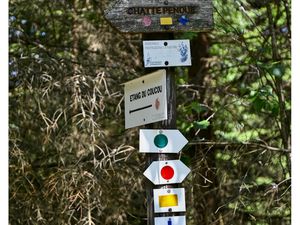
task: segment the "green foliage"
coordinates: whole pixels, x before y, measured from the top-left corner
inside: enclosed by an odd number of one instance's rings
[[[145,224],[146,214],[144,183],[142,171],[145,166],[145,156],[138,153],[138,128],[124,130],[122,83],[142,75],[141,35],[119,34],[104,20],[103,11],[110,1],[38,1],[10,0],[9,17],[9,163],[10,182],[9,191],[10,224]],[[290,90],[291,82],[290,57],[290,1],[216,0],[214,4],[214,30],[209,33],[188,33],[176,34],[176,38],[190,39],[193,44],[193,67],[176,68],[177,82],[177,127],[188,137],[189,143],[180,154],[180,159],[193,170],[185,182],[188,225],[209,224],[290,224],[290,188],[291,184],[290,163],[290,115],[291,105]]]

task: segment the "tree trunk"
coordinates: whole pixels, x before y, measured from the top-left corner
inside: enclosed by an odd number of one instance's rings
[[[216,220],[215,213],[217,206],[217,194],[214,188],[218,186],[217,180],[215,174],[214,152],[209,149],[204,147],[201,145],[193,145],[189,151],[192,153],[192,172],[193,170],[192,179],[193,179],[192,196],[194,216],[193,220],[195,225],[206,225],[211,224],[212,221]],[[197,37],[191,41],[192,62],[192,66],[189,71],[189,75],[190,83],[194,84],[198,87],[197,92],[197,96],[194,100],[201,104],[210,104],[206,101],[210,98],[206,94],[206,82],[209,78],[208,67],[206,60],[209,56],[208,50],[209,46],[209,42],[208,35],[204,33],[199,33]],[[196,133],[196,130],[191,130],[191,139],[195,139],[195,133],[199,139],[212,140],[212,128],[210,125],[207,129],[203,129]],[[200,115],[194,115],[193,121],[200,121],[209,118],[209,112],[205,112]]]

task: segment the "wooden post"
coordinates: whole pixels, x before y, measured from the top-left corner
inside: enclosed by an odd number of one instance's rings
[[[143,33],[143,40],[171,40],[175,37],[172,32],[186,32],[191,31],[196,32],[212,30],[213,24],[213,7],[212,0],[143,0],[118,0],[113,2],[105,12],[106,19],[116,28],[121,32],[130,33]],[[167,68],[166,79],[167,100],[168,116],[166,120],[160,123],[146,125],[146,128],[167,129],[176,129],[176,80],[173,68]],[[146,190],[147,200],[147,214],[148,218],[147,225],[154,225],[154,216],[153,189],[166,188],[177,188],[178,184],[154,186],[151,182],[147,180]],[[146,168],[148,168],[153,161],[170,160],[178,158],[178,154],[146,154]],[[174,216],[173,212],[156,214],[158,216]],[[146,72],[153,72],[153,69],[146,69]],[[175,213],[178,215],[182,215],[182,213]]]
[[[174,68],[168,67],[166,70],[166,83],[167,99],[168,119],[159,123],[154,124],[146,125],[147,128],[164,129],[176,129],[176,80]],[[153,199],[153,189],[175,188],[178,187],[178,184],[161,185],[157,186],[153,185],[148,179],[147,181],[146,188],[147,210],[147,225],[154,225],[154,216],[155,218]],[[169,154],[171,153],[166,154],[160,153],[161,154],[156,154],[150,153],[152,154],[146,154],[146,161],[147,159],[146,168],[150,166],[153,161],[157,161],[178,159],[178,154]],[[170,40],[174,39],[173,33],[158,33],[154,34],[143,34],[143,40]],[[172,216],[175,214],[171,212],[169,213],[159,213],[155,216]],[[149,69],[146,70],[150,73]]]
[[[161,128],[162,129],[175,129],[176,127],[176,82],[174,71],[175,70],[171,68],[167,68],[166,81],[167,98],[168,104],[167,102],[168,112],[168,119],[160,123],[155,124],[157,129]],[[178,184],[161,185],[157,186],[153,185],[151,181],[147,180],[146,188],[147,210],[147,219],[148,217],[147,225],[154,225],[154,220],[155,214],[154,215],[153,193],[154,188],[158,189],[163,188],[174,188],[178,187]],[[164,153],[156,154],[146,154],[146,158],[147,162],[146,168],[151,165],[152,161],[158,161],[167,160],[178,159],[178,154],[162,154]],[[175,214],[171,212],[169,213],[162,213],[156,215],[158,216],[170,216]],[[147,128],[154,128],[150,124]]]

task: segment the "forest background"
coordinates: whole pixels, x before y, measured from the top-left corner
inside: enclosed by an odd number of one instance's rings
[[[8,20],[9,58],[9,217],[10,224],[145,224],[145,197],[142,171],[145,158],[138,153],[138,129],[124,130],[123,93],[121,84],[144,74],[142,63],[141,35],[125,35],[117,32],[104,21],[102,10],[108,6],[106,1],[20,1],[10,1]],[[188,38],[192,42],[193,68],[177,68],[178,127],[191,142],[179,156],[193,171],[183,185],[187,192],[187,224],[290,224],[291,214],[291,168],[290,164],[291,136],[290,128],[291,92],[291,18],[290,1],[214,1],[215,29],[208,33],[190,33],[178,34],[175,38]]]

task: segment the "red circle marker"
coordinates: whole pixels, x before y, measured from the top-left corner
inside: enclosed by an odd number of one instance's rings
[[[170,166],[164,166],[161,170],[161,175],[165,180],[169,180],[173,178],[172,177],[174,176],[174,169]]]

